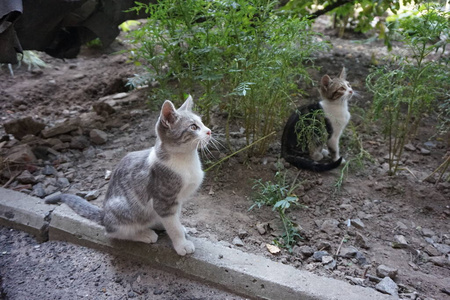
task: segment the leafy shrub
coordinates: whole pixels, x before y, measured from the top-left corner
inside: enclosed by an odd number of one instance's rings
[[[143,61],[148,74],[142,77],[160,82],[162,91],[175,87],[177,96],[174,100],[182,101],[184,92],[190,92],[196,95],[198,106],[208,122],[211,111],[216,106],[228,116],[226,129],[228,138],[230,130],[230,122],[238,120],[246,130],[247,144],[269,134],[284,121],[291,107],[290,95],[302,92],[296,84],[296,80],[310,80],[304,64],[311,59],[312,53],[327,47],[324,43],[317,42],[308,21],[296,18],[277,15],[275,8],[277,1],[259,0],[250,2],[241,0],[208,1],[204,0],[169,0],[151,4],[137,3],[136,11],[143,10],[151,14],[143,28],[132,33],[131,41],[135,46],[133,53],[136,61]],[[269,139],[257,145],[256,153],[264,153],[270,143]]]

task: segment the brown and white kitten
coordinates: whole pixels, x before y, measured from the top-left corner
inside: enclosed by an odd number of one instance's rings
[[[197,150],[198,146],[205,147],[211,139],[211,130],[202,123],[201,118],[192,111],[193,103],[192,97],[190,96],[177,111],[171,101],[165,101],[162,107],[159,118],[156,124],[156,145],[150,149],[129,153],[120,161],[115,170],[110,181],[102,209],[75,195],[64,194],[47,198],[45,203],[54,204],[60,201],[65,203],[81,216],[105,226],[107,237],[149,243],[156,243],[158,236],[153,229],[164,229],[168,234],[177,253],[182,256],[194,252],[195,248],[193,243],[186,239],[185,230],[180,221],[181,205],[196,192],[200,185],[204,176]]]
[[[282,156],[286,161],[299,168],[312,170],[318,172],[330,170],[339,166],[342,161],[342,157],[340,157],[339,142],[341,136],[350,119],[350,114],[348,108],[348,102],[352,97],[354,92],[346,78],[346,71],[344,67],[338,77],[332,79],[328,75],[324,75],[321,79],[319,89],[321,98],[320,102],[299,107],[290,117],[285,125],[281,141],[282,145],[281,152]],[[322,139],[318,138],[320,133],[313,137],[302,136],[303,132],[311,132],[311,130],[307,131],[302,131],[298,126],[299,119],[310,120],[322,110],[323,120],[327,133],[327,145],[329,152],[323,148]],[[324,155],[331,154],[332,163],[324,164],[317,162],[323,159]],[[301,149],[309,149],[307,154]],[[305,146],[304,143],[311,143]],[[303,157],[309,155],[309,158]]]

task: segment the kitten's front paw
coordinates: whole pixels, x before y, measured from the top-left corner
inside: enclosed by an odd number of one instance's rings
[[[311,155],[312,160],[317,161],[315,162],[322,160],[324,156],[323,155],[322,153],[318,152],[314,153],[313,153],[312,157]]]
[[[185,254],[190,254],[194,252],[195,251],[195,247],[193,243],[192,242],[188,240],[184,240],[184,241],[176,245],[174,245],[174,247],[178,255],[183,256],[187,255]]]
[[[327,149],[322,149],[321,153],[323,156],[324,157],[329,157],[330,153]]]

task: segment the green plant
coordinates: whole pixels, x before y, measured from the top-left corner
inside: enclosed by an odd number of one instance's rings
[[[307,113],[299,114],[299,119],[295,125],[295,130],[297,134],[297,145],[302,152],[306,152],[310,150],[309,147],[316,145],[325,145],[328,137],[328,134],[326,129],[325,116],[323,110],[317,110]]]
[[[335,192],[339,191],[344,183],[350,171],[359,170],[363,168],[365,161],[372,161],[371,155],[364,149],[361,136],[358,133],[358,128],[351,121],[348,126],[345,134],[343,137],[344,142],[343,143],[349,158],[348,159],[340,170],[339,176],[335,183]],[[350,134],[347,133],[350,132]]]
[[[409,18],[404,18],[399,22],[397,31],[411,55],[399,58],[391,65],[373,70],[366,80],[367,88],[374,93],[374,98],[372,110],[375,119],[381,120],[384,133],[388,140],[389,154],[389,173],[394,176],[397,172],[405,144],[414,137],[424,115],[436,106],[440,98],[445,94],[449,87],[448,81],[449,75],[448,65],[438,60],[427,60],[427,56],[432,52],[443,51],[448,41],[448,36],[450,29],[448,21],[448,14],[437,10],[432,7],[422,9],[420,15],[413,15]],[[442,39],[442,35],[447,37]]]
[[[278,16],[275,7],[277,1],[264,0],[248,1],[167,0],[152,4],[137,3],[136,11],[143,10],[150,15],[145,25],[130,34],[130,42],[135,46],[131,53],[137,62],[142,62],[148,75],[142,75],[149,80],[158,80],[161,85],[160,89],[176,91],[178,101],[182,100],[181,94],[188,91],[196,95],[196,103],[208,124],[212,109],[216,107],[228,115],[226,134],[229,139],[231,121],[245,127],[247,144],[268,135],[281,125],[290,109],[291,103],[290,95],[302,93],[295,81],[302,80],[310,80],[304,63],[312,59],[312,53],[325,48],[326,44],[316,41],[316,34],[310,30],[308,21],[294,17]],[[266,139],[250,150],[257,154],[263,154],[272,140]]]
[[[299,206],[299,198],[294,193],[295,189],[300,185],[295,177],[293,182],[289,183],[287,179],[287,173],[282,174],[280,171],[275,174],[275,182],[268,181],[263,183],[261,179],[256,180],[253,189],[257,191],[254,200],[254,204],[248,209],[250,210],[256,207],[260,208],[263,206],[271,206],[273,211],[277,211],[283,224],[284,232],[280,239],[282,240],[275,241],[275,243],[290,250],[294,244],[295,245],[297,240],[301,238],[296,225],[292,221],[287,214],[287,211],[293,206]]]

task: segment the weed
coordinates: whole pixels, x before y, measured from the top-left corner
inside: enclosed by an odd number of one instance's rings
[[[250,210],[256,207],[260,208],[263,206],[271,206],[273,211],[277,211],[283,224],[284,232],[280,240],[273,241],[278,245],[288,249],[291,249],[301,237],[296,226],[288,216],[287,211],[293,206],[299,206],[299,198],[294,194],[294,190],[300,185],[296,177],[292,183],[289,183],[287,179],[287,173],[282,174],[281,172],[277,172],[275,176],[275,182],[268,181],[263,183],[261,179],[256,180],[253,189],[257,190],[256,195],[254,198],[254,204],[248,209]]]
[[[438,99],[448,91],[448,81],[449,69],[447,65],[437,60],[425,60],[429,54],[440,49],[444,50],[448,40],[440,37],[450,32],[449,24],[444,12],[437,11],[431,7],[425,7],[420,14],[400,20],[398,31],[412,55],[396,59],[393,65],[376,69],[367,77],[366,82],[367,88],[375,94],[372,108],[375,119],[381,120],[384,134],[388,140],[389,154],[389,175],[395,175],[398,171],[405,144],[414,137],[423,116],[436,106]]]

